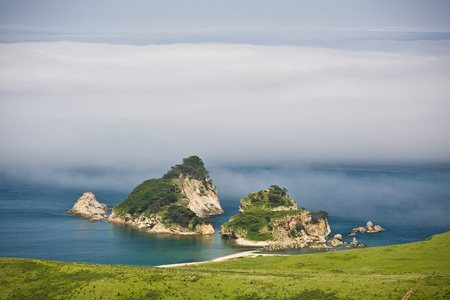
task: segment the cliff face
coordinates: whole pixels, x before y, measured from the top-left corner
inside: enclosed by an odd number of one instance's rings
[[[206,180],[206,185],[201,181],[196,179],[192,179],[187,176],[180,176],[179,180],[180,182],[180,187],[182,192],[190,202],[187,202],[186,207],[192,210],[197,216],[202,217],[206,217],[210,215],[224,213],[220,205],[218,197],[216,188],[211,184],[209,180]]]
[[[126,199],[114,207],[112,214],[109,218],[109,222],[123,224],[137,228],[146,228],[148,232],[159,233],[190,234],[213,234],[214,230],[209,221],[203,217],[223,212],[217,196],[217,191],[208,176],[208,172],[205,168],[200,158],[195,156],[183,159],[183,164],[175,166],[160,179],[150,179],[137,186]]]
[[[257,193],[253,193],[241,200],[240,213],[232,217],[229,222],[222,225],[221,234],[236,239],[236,243],[240,245],[255,246],[264,246],[270,249],[291,247],[298,248],[306,247],[319,248],[326,248],[327,237],[331,231],[326,218],[326,212],[310,212],[304,209],[297,210],[295,202],[284,191],[284,193],[275,185],[272,189],[261,191]],[[276,197],[272,194],[279,195],[281,197]]]
[[[104,204],[99,203],[95,198],[95,196],[90,192],[86,192],[78,199],[73,208],[66,212],[66,213],[90,219],[91,220],[99,220],[107,218],[106,213],[111,209]]]

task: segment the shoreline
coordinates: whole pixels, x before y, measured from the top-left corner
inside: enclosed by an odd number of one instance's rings
[[[183,266],[194,265],[202,264],[207,263],[224,261],[230,259],[244,257],[268,256],[282,256],[285,254],[267,254],[259,253],[258,254],[259,250],[252,250],[250,251],[246,251],[220,257],[208,261],[194,262],[183,263],[169,264],[156,266],[154,267],[161,268],[166,268]]]

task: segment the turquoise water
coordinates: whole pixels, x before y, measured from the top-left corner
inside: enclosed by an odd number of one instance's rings
[[[210,169],[210,174],[219,191],[219,197],[225,214],[210,217],[216,232],[213,236],[182,236],[149,234],[143,231],[109,223],[105,221],[92,221],[64,214],[85,191],[94,192],[98,201],[112,207],[127,197],[129,191],[101,188],[71,187],[46,183],[34,183],[3,176],[0,185],[0,257],[13,257],[36,258],[63,261],[154,266],[156,265],[207,260],[249,249],[235,246],[232,241],[222,238],[219,233],[220,225],[238,212],[239,199],[251,192],[260,190],[274,184],[287,187],[291,196],[299,205],[311,210],[328,210],[332,234],[341,233],[349,240],[348,234],[352,228],[364,225],[369,220],[384,227],[385,231],[375,234],[358,234],[356,239],[370,247],[412,242],[422,240],[432,235],[450,230],[450,165],[429,165],[409,166],[325,165],[253,168],[245,167]],[[284,251],[284,253],[307,253],[312,251],[306,249],[298,251]]]

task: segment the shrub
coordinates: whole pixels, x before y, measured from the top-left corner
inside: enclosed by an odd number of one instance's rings
[[[320,222],[321,219],[326,219],[328,217],[328,213],[325,211],[322,210],[318,212],[312,212],[310,213],[311,219],[310,223],[312,224],[316,224]]]
[[[197,156],[191,156],[183,159],[183,164],[176,165],[170,168],[172,169],[166,173],[163,177],[165,179],[178,179],[180,175],[184,175],[196,180],[202,181],[205,186],[207,186],[207,182],[206,179],[208,178],[209,182],[213,182],[208,177],[209,172],[206,169],[202,160]]]
[[[114,211],[119,214],[124,214],[128,213],[134,215],[139,215],[143,213],[147,213],[150,214],[155,213],[163,209],[167,206],[178,201],[182,197],[181,193],[177,191],[177,184],[167,179],[151,179],[145,181],[136,187],[125,200],[115,206],[114,207]]]
[[[197,216],[194,212],[188,208],[182,206],[176,205],[171,205],[166,210],[163,215],[163,222],[167,224],[177,224],[181,226],[187,228],[190,224],[193,230],[198,225],[206,224],[210,224],[209,220]]]
[[[188,227],[189,224],[192,219],[196,216],[194,212],[191,210],[187,208],[181,206],[175,205],[171,205],[173,206],[169,206],[165,213],[163,217],[163,221],[166,223],[173,223],[178,224],[183,227]]]

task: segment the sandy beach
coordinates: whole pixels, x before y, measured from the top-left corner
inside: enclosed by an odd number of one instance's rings
[[[257,249],[252,251],[249,251],[241,252],[221,257],[208,261],[198,262],[180,263],[176,264],[172,264],[156,266],[157,267],[163,268],[174,267],[183,266],[194,265],[213,262],[217,262],[235,258],[244,257],[268,256],[280,255],[282,254],[266,254],[258,253]]]

